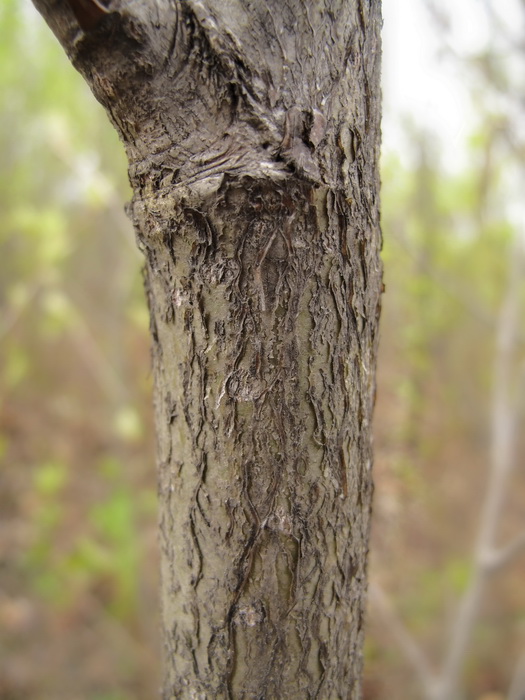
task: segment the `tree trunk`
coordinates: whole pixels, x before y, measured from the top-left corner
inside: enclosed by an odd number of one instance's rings
[[[371,422],[381,281],[378,192],[380,0],[111,0],[33,0],[119,131],[128,155],[133,197],[129,210],[146,263],[146,287],[151,316],[158,448],[163,617],[166,660],[163,698],[332,699],[359,697],[371,494]]]

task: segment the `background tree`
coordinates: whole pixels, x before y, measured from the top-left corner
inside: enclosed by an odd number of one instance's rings
[[[164,697],[249,697],[355,697],[359,696],[371,487],[370,431],[381,277],[377,162],[379,134],[379,2],[251,4],[156,1],[109,3],[34,1],[107,112],[125,145],[133,194],[129,211],[146,261],[146,282],[153,338],[159,470],[163,611],[167,664]]]
[[[522,609],[524,480],[519,468],[523,447],[523,331],[523,209],[516,188],[523,184],[523,148],[521,130],[523,103],[523,7],[513,3],[465,3],[464,11],[477,16],[480,32],[473,32],[462,22],[454,4],[428,2],[430,34],[442,58],[440,79],[454,91],[453,74],[461,76],[462,98],[471,109],[472,131],[458,154],[446,143],[452,132],[439,124],[437,133],[423,133],[413,118],[404,127],[407,149],[400,149],[403,158],[386,159],[383,165],[387,287],[382,333],[389,338],[392,325],[402,330],[382,358],[376,435],[378,479],[373,577],[373,618],[380,626],[368,638],[382,649],[368,668],[377,696],[443,699],[473,697],[519,698],[524,694]],[[403,574],[395,575],[394,561],[404,561]],[[391,652],[394,637],[398,654]],[[389,677],[388,688],[380,679]]]

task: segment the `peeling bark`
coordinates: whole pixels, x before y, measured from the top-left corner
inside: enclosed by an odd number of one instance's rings
[[[80,19],[91,1],[33,0],[117,128],[127,151],[133,195],[129,210],[146,263],[146,287],[151,317],[158,445],[162,595],[166,664],[163,698],[327,699],[359,697],[368,539],[371,501],[371,423],[381,282],[378,192],[380,0],[272,0],[116,0],[94,3],[91,21]]]

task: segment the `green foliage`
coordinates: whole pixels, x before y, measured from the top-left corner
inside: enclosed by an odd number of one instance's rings
[[[439,662],[447,649],[450,617],[470,582],[473,570],[472,557],[487,467],[495,337],[509,274],[508,258],[516,236],[522,235],[509,216],[511,200],[506,189],[505,171],[515,172],[514,153],[500,149],[500,158],[493,157],[502,137],[489,118],[470,139],[470,165],[458,173],[442,167],[432,150],[432,137],[414,130],[411,134],[416,158],[409,166],[396,154],[384,155],[382,204],[386,293],[383,300],[379,395],[376,416],[376,468],[380,473],[376,494],[377,502],[386,501],[391,507],[384,517],[376,507],[375,543],[382,553],[381,571],[399,588],[393,606],[430,659]],[[493,669],[504,669],[507,660],[499,653],[510,637],[508,628],[493,623],[485,626],[485,638],[475,635],[469,659],[469,684],[481,688],[482,654],[493,655]],[[399,675],[399,688],[403,688],[403,660],[375,630],[367,645],[371,679]],[[502,618],[515,616],[516,602],[502,594],[500,599],[491,602]],[[510,510],[502,516],[507,532],[521,530],[520,518]],[[516,350],[516,378],[525,353],[522,340]],[[525,284],[521,283],[520,302],[525,303]],[[516,502],[523,501],[523,488],[515,494]],[[389,534],[398,526],[397,539]],[[383,516],[389,527],[380,525]]]
[[[111,610],[120,617],[126,618],[135,611],[137,602],[138,559],[139,553],[134,500],[131,493],[117,486],[108,499],[93,506],[89,514],[89,519],[93,527],[96,539],[91,542],[88,549],[97,557],[86,562],[93,564],[92,570],[97,570],[114,581],[115,589],[118,593],[111,602]],[[97,548],[96,541],[105,544]]]
[[[106,484],[104,499],[93,503],[87,508],[80,536],[61,548],[57,547],[60,539],[72,519],[76,506],[66,488],[72,472],[61,462],[46,462],[35,469],[33,479],[35,505],[33,511],[34,541],[25,559],[35,590],[56,606],[70,606],[82,590],[104,588],[102,603],[113,614],[122,619],[130,619],[135,615],[138,595],[137,586],[140,551],[136,522],[142,499],[132,497],[130,490],[123,485],[124,477],[122,465],[114,459],[103,459],[100,466],[100,472]]]
[[[12,584],[19,595],[42,601],[56,619],[94,608],[129,630],[136,626],[139,613],[139,562],[145,553],[138,526],[153,518],[154,487],[142,487],[138,496],[132,496],[141,466],[146,463],[154,481],[153,457],[147,460],[142,416],[149,411],[150,382],[147,373],[147,313],[143,297],[140,264],[130,225],[123,212],[123,203],[129,195],[124,152],[101,107],[97,104],[28,0],[2,0],[0,7],[0,89],[2,96],[0,140],[0,363],[0,457],[6,462],[6,479],[24,484],[17,506],[24,533],[23,553],[11,570],[24,578]],[[126,692],[91,693],[80,689],[81,696],[110,700],[125,700],[135,696]],[[128,676],[131,662],[120,663]]]
[[[35,469],[33,478],[34,490],[33,524],[35,536],[32,545],[26,555],[25,564],[29,571],[34,587],[39,594],[52,601],[61,601],[64,583],[53,569],[53,561],[55,557],[54,546],[57,532],[61,527],[65,512],[62,500],[62,494],[67,484],[67,467],[59,461],[54,462],[50,461],[42,464]]]
[[[35,491],[41,496],[51,498],[60,494],[67,482],[67,469],[61,462],[48,462],[39,467],[35,472],[34,479]]]
[[[487,202],[485,182],[478,169],[449,174],[433,156],[429,136],[415,132],[413,136],[419,158],[416,168],[406,167],[395,154],[387,154],[383,161],[383,216],[386,295],[384,301],[383,332],[393,339],[394,349],[402,358],[395,389],[405,420],[398,426],[398,440],[417,445],[418,453],[423,458],[432,447],[433,436],[422,428],[427,409],[425,397],[431,388],[442,395],[448,411],[467,410],[453,388],[461,385],[465,367],[469,367],[471,381],[481,383],[486,379],[492,350],[487,340],[493,335],[495,321],[505,287],[507,252],[513,233],[504,210],[493,193],[491,205]],[[475,148],[489,148],[488,144],[476,140]],[[490,186],[497,189],[497,181]]]

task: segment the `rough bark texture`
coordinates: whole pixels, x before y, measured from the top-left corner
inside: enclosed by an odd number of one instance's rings
[[[33,0],[109,114],[126,147],[134,196],[129,210],[146,263],[146,286],[151,314],[158,446],[163,615],[166,655],[164,698],[329,699],[359,697],[371,494],[371,421],[381,280],[378,210],[379,76],[380,0],[112,0],[85,32],[80,30],[78,0]]]

